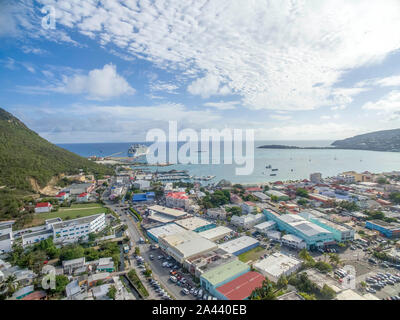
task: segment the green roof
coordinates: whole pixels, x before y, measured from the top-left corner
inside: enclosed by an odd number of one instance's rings
[[[210,284],[214,286],[222,282],[227,279],[231,278],[237,274],[247,271],[249,268],[248,264],[242,262],[238,260],[236,260],[217,267],[209,271],[204,273],[201,277],[208,281]]]

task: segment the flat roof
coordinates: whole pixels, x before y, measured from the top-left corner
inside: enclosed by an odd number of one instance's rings
[[[149,229],[149,230],[146,231],[152,234],[150,235],[152,235],[158,239],[161,236],[165,236],[170,235],[175,233],[179,233],[185,231],[185,229],[174,223],[170,223],[165,225]]]
[[[194,216],[187,218],[176,221],[174,222],[178,225],[188,230],[195,230],[198,228],[200,228],[212,224],[212,222],[210,222],[204,219]]]
[[[290,256],[280,253],[274,253],[266,258],[254,264],[254,267],[271,275],[277,278],[283,273],[298,265],[302,264],[302,261]]]
[[[52,230],[44,229],[46,230],[38,231],[39,232],[34,232],[22,235],[22,238],[25,239],[31,238],[43,235],[53,234],[53,231]]]
[[[242,237],[234,239],[224,243],[220,244],[219,248],[220,248],[224,250],[229,253],[233,253],[243,249],[252,245],[260,243],[259,242],[259,241],[251,237],[247,236],[242,236]]]
[[[276,224],[276,222],[269,220],[271,221],[266,221],[261,223],[254,226],[254,228],[259,229],[264,229],[272,226]]]
[[[246,264],[238,260],[236,260],[219,266],[211,270],[204,273],[201,277],[207,280],[210,284],[214,286],[217,285],[227,279],[239,273],[249,270],[249,266]]]
[[[207,239],[212,241],[215,239],[223,237],[226,235],[230,234],[233,230],[227,227],[223,226],[219,226],[202,232],[197,233],[201,236]]]
[[[53,226],[54,229],[58,229],[67,227],[71,225],[82,224],[90,223],[91,222],[96,219],[102,215],[105,215],[105,213],[99,213],[101,214],[97,214],[89,216],[79,218],[71,220],[59,222],[54,223]]]
[[[176,218],[168,217],[167,217],[164,215],[160,214],[156,212],[154,213],[153,213],[147,217],[150,220],[155,221],[161,223],[170,223],[176,220]]]
[[[181,217],[186,215],[188,214],[184,211],[179,210],[161,206],[157,205],[153,205],[153,206],[148,207],[148,209],[167,215],[177,217]]]
[[[229,300],[243,300],[249,297],[254,289],[262,286],[263,280],[266,278],[258,272],[250,271],[235,279],[217,288],[217,291],[223,295]]]

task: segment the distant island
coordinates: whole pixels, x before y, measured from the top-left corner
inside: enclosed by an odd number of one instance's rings
[[[368,133],[341,140],[334,141],[331,145],[326,147],[303,147],[280,145],[262,145],[257,148],[264,149],[331,149],[339,149],[361,150],[376,151],[400,152],[400,129],[394,129],[392,130],[385,130]]]

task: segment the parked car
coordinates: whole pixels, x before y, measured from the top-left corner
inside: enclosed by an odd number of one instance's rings
[[[175,283],[177,282],[177,278],[174,276],[170,276],[170,280]]]
[[[188,291],[185,287],[184,289],[183,287],[182,292],[184,295],[188,295],[189,293],[189,289]]]

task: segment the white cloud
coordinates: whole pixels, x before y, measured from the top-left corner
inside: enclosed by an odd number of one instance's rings
[[[389,113],[396,112],[400,111],[400,91],[395,90],[390,92],[383,97],[377,101],[373,102],[369,102],[363,105],[361,109],[368,110],[375,110],[379,111],[383,113]]]
[[[268,116],[272,119],[280,121],[284,121],[292,119],[292,117],[288,115],[283,115],[275,114],[271,114],[273,115]]]
[[[32,94],[44,94],[52,92],[67,94],[87,94],[87,99],[94,100],[106,100],[124,95],[135,94],[135,89],[131,87],[127,81],[122,76],[118,74],[115,65],[111,64],[107,64],[101,69],[94,69],[85,74],[77,71],[73,72],[67,68],[65,71],[74,74],[68,75],[64,75],[62,81],[58,81],[56,84],[44,86],[17,86],[17,91]],[[55,75],[50,71],[46,70],[42,72],[48,77],[52,77]]]
[[[39,0],[43,3],[54,5],[57,13],[57,24],[77,31],[99,41],[103,45],[114,44],[124,53],[148,60],[163,68],[180,71],[190,79],[197,79],[188,86],[188,92],[205,97],[232,92],[243,97],[244,104],[253,109],[298,110],[311,110],[323,105],[334,106],[338,104],[334,97],[334,86],[347,70],[380,62],[390,53],[400,48],[400,33],[392,31],[400,29],[400,2],[396,0],[347,1],[343,0],[311,1],[269,1],[265,0],[244,2],[240,0],[224,1],[141,1],[139,6],[133,1],[126,3],[102,2],[102,9],[98,8],[98,2],[72,0],[67,3],[50,0]],[[205,74],[205,78],[198,77]]]
[[[162,82],[163,81],[159,81],[155,83],[152,83],[150,86],[150,90],[153,91],[160,91],[172,94],[176,94],[177,93],[176,90],[180,87],[176,85],[177,84]]]
[[[203,98],[208,98],[213,95],[226,95],[232,92],[230,90],[226,85],[222,85],[220,81],[219,77],[208,73],[205,77],[197,79],[190,84],[187,88],[188,92],[194,95],[199,95]]]
[[[400,75],[395,75],[391,76],[382,78],[376,78],[364,80],[359,82],[356,86],[362,87],[371,86],[389,87],[400,86]]]
[[[204,103],[204,106],[214,108],[220,110],[228,110],[235,109],[238,104],[240,104],[240,101],[220,101],[218,102],[210,102]]]

